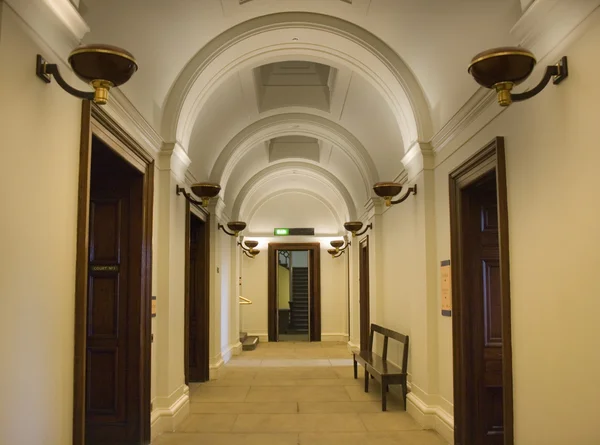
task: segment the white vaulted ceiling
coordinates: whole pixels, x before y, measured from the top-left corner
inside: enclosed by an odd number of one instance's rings
[[[478,88],[466,74],[466,66],[473,54],[488,47],[513,44],[509,32],[521,13],[520,0],[175,0],[82,0],[81,11],[91,30],[85,41],[109,43],[126,48],[137,57],[141,70],[121,89],[166,142],[178,142],[191,157],[190,171],[196,179],[218,181],[223,187],[222,194],[229,216],[248,220],[251,233],[268,232],[265,221],[277,209],[288,215],[313,215],[313,225],[323,234],[340,234],[343,221],[361,216],[372,193],[370,186],[378,180],[393,180],[403,171],[402,158],[413,142],[427,142]]]

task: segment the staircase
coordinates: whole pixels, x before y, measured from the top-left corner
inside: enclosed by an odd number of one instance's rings
[[[292,270],[292,285],[290,307],[290,320],[289,333],[308,333],[309,323],[309,279],[307,267],[294,267]]]

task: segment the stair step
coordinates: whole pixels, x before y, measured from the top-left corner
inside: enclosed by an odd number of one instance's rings
[[[244,351],[248,351],[255,350],[259,342],[259,338],[255,336],[247,336],[243,343],[242,344],[242,348]]]

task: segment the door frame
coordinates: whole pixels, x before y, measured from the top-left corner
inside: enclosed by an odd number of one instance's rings
[[[277,270],[278,260],[276,252],[280,250],[299,251],[310,250],[309,262],[312,290],[309,298],[310,316],[310,326],[309,337],[310,341],[321,341],[321,281],[320,258],[320,243],[269,243],[268,254],[268,342],[277,342]]]
[[[205,225],[206,264],[205,297],[205,301],[204,310],[205,316],[203,320],[203,325],[205,329],[204,335],[207,354],[206,366],[208,371],[209,366],[210,326],[210,301],[209,292],[210,268],[209,264],[210,252],[210,213],[203,207],[196,205],[191,206],[189,200],[186,201],[185,244],[185,272],[184,276],[185,290],[184,323],[184,374],[185,384],[189,385],[189,325],[188,316],[190,304],[190,257],[191,253],[190,248],[190,221],[191,217],[196,217],[202,221]]]
[[[369,237],[367,234],[359,243],[359,326],[359,330],[360,350],[367,350],[370,332],[370,262],[369,241]],[[365,288],[366,294],[366,299],[362,299],[363,283],[363,249],[366,249],[366,260],[367,264],[366,279],[367,283]],[[363,326],[363,315],[367,321],[365,326]]]
[[[504,445],[514,444],[513,415],[513,390],[510,289],[509,258],[508,214],[504,138],[498,136],[482,149],[464,162],[449,174],[451,254],[453,353],[455,445],[471,445],[464,442],[470,436],[469,403],[467,397],[470,380],[468,371],[471,367],[463,353],[464,345],[470,344],[470,334],[464,325],[468,311],[468,301],[462,290],[466,272],[461,269],[464,256],[461,232],[462,224],[462,203],[461,194],[463,190],[491,172],[495,170],[498,208],[501,292],[503,344],[502,348],[503,364],[503,391]]]
[[[86,351],[89,241],[90,185],[92,150],[92,136],[96,137],[143,175],[143,196],[142,200],[143,218],[142,249],[140,286],[141,292],[139,337],[141,352],[140,372],[141,396],[139,401],[140,417],[140,443],[149,443],[151,406],[150,395],[151,373],[151,305],[152,279],[152,238],[154,171],[154,159],[103,110],[90,101],[84,100],[82,105],[81,133],[79,163],[76,267],[75,297],[73,417],[73,445],[85,445],[86,369]]]

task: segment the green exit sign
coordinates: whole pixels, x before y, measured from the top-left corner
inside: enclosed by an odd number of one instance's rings
[[[289,234],[289,229],[287,228],[275,228],[274,231],[274,235],[277,236],[288,236]]]

